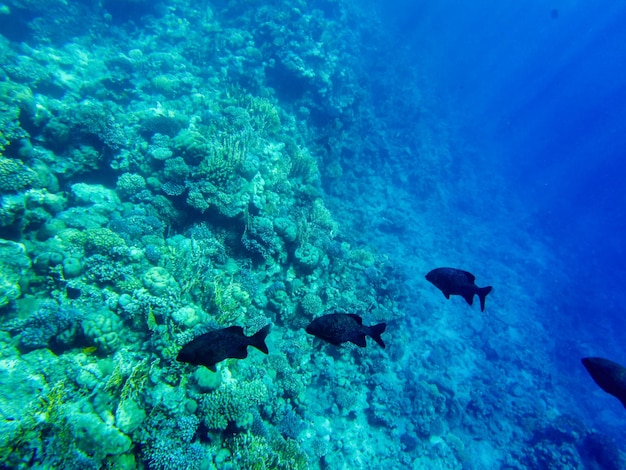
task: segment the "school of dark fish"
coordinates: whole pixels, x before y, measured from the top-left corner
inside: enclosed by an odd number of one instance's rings
[[[242,328],[238,326],[232,326],[202,334],[183,346],[177,356],[177,361],[206,367],[216,372],[216,364],[228,358],[243,359],[248,355],[248,346],[252,346],[266,354],[268,350],[265,340],[270,330],[269,324],[251,336],[246,336]],[[386,322],[373,325],[364,325],[361,316],[351,313],[332,312],[315,318],[305,329],[307,333],[335,346],[350,342],[360,347],[366,347],[366,337],[371,337],[382,349],[386,347],[382,337],[387,327]],[[475,277],[469,272],[451,268],[437,268],[427,274],[426,278],[442,291],[447,299],[452,295],[460,295],[472,306],[474,294],[479,296],[482,312],[485,307],[485,298],[492,290],[491,286],[480,288],[475,285]]]
[[[266,354],[269,352],[265,340],[270,330],[269,324],[251,336],[246,336],[241,326],[232,326],[202,334],[183,346],[176,357],[178,361],[206,367],[216,372],[216,364],[228,358],[244,359],[248,356],[247,346],[252,346]],[[366,336],[372,338],[380,347],[386,348],[381,335],[386,331],[386,322],[369,326],[364,325],[360,315],[334,312],[317,317],[304,329],[307,333],[335,346],[350,342],[360,347],[366,347]],[[481,312],[485,310],[486,296],[492,292],[493,286],[479,287],[475,284],[476,277],[471,273],[457,268],[441,267],[432,270],[426,274],[425,278],[442,292],[447,300],[454,295],[460,296],[471,306],[476,295],[479,299]],[[598,357],[585,357],[580,360],[593,380],[602,390],[618,399],[626,409],[626,367],[607,359]]]

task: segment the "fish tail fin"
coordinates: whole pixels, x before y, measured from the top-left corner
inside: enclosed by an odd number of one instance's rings
[[[381,337],[382,333],[386,330],[386,323],[379,323],[381,324],[374,325],[370,327],[370,329],[369,336],[383,348],[387,347]]]
[[[270,353],[269,352],[268,348],[265,342],[265,340],[271,328],[271,324],[268,324],[252,336],[250,338],[250,345],[251,345],[266,354]]]
[[[477,291],[477,295],[479,296],[481,308],[481,311],[484,311],[485,305],[485,301],[486,297],[492,290],[492,286],[486,286],[488,287],[479,288]]]

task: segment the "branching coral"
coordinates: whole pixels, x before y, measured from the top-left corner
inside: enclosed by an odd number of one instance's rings
[[[309,468],[307,457],[294,440],[278,437],[271,439],[249,433],[240,433],[233,438],[231,442],[233,457],[233,461],[238,468],[242,468],[260,470],[267,470],[271,469],[282,470],[303,470]]]
[[[257,380],[243,385],[237,385],[233,383],[223,384],[220,388],[204,397],[201,406],[204,419],[204,423],[209,429],[224,431],[230,423],[241,429],[248,429],[253,425],[254,417],[251,411],[253,408],[266,400],[268,396],[268,392],[266,386],[261,382]]]
[[[20,336],[20,342],[22,346],[28,349],[34,349],[46,347],[57,347],[70,344],[75,337],[77,329],[82,318],[82,313],[78,310],[61,305],[53,300],[47,300],[42,303],[37,311],[27,319],[23,326],[23,330]]]
[[[210,148],[210,153],[202,162],[199,167],[199,174],[203,176],[220,188],[226,188],[234,179],[246,156],[249,137],[247,133],[241,133],[237,135],[228,135],[216,140]]]

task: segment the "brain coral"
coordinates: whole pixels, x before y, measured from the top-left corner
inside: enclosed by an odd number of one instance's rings
[[[163,267],[152,267],[146,271],[143,278],[144,285],[152,295],[159,296],[164,294],[169,290],[178,288],[178,284],[172,275]]]
[[[121,329],[122,323],[120,319],[112,312],[108,310],[95,312],[87,316],[82,322],[82,326],[85,336],[89,338],[105,352],[112,352],[120,345],[120,339],[118,333]]]

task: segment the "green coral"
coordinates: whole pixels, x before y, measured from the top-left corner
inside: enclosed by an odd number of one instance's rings
[[[39,179],[37,173],[19,160],[14,159],[10,159],[0,155],[0,192],[17,192],[26,188],[37,185]]]
[[[82,325],[83,331],[86,337],[90,339],[95,344],[104,352],[110,352],[114,351],[120,346],[121,340],[119,333],[122,329],[122,322],[117,315],[106,309],[102,311],[92,313],[83,320]]]
[[[283,238],[283,240],[289,243],[293,243],[297,238],[298,232],[298,228],[297,224],[288,218],[284,217],[279,217],[274,220],[274,228],[277,234]]]
[[[135,195],[146,188],[146,181],[144,177],[138,174],[125,173],[119,176],[116,186],[116,189],[120,196],[125,197],[130,197]]]
[[[162,267],[152,267],[145,272],[143,278],[143,284],[153,296],[160,296],[172,291],[178,291],[179,287],[177,282],[173,276],[168,271],[168,270]]]
[[[323,254],[319,249],[309,243],[305,243],[296,249],[294,254],[295,258],[296,265],[306,272],[311,272],[319,265],[321,258]]]
[[[193,130],[185,129],[180,131],[172,141],[174,148],[178,154],[182,155],[186,162],[190,164],[195,164],[200,163],[205,156],[209,153],[209,146],[205,137],[200,133]]]
[[[13,429],[9,436],[4,437],[0,451],[0,463],[8,467],[17,465],[17,461],[13,460],[17,455],[31,451],[41,443],[42,437],[47,432],[53,433],[57,436],[56,445],[66,448],[71,447],[71,434],[64,411],[65,389],[65,382],[60,382],[53,387],[50,387],[39,396],[37,401],[25,410],[22,418]]]
[[[115,250],[122,248],[126,248],[126,243],[121,237],[109,229],[107,228],[86,229],[86,234],[85,249],[90,254],[95,254],[110,255],[114,254]]]
[[[313,182],[315,179],[319,179],[319,171],[316,159],[313,157],[306,151],[299,147],[290,148],[290,164],[289,179],[299,179],[304,182],[307,183]]]
[[[25,276],[29,271],[31,266],[30,258],[26,255],[24,246],[14,242],[0,239],[0,308],[19,298],[22,293],[22,287],[27,284]]]
[[[218,138],[211,147],[209,155],[205,157],[199,167],[199,176],[204,177],[217,186],[221,188],[227,187],[235,178],[246,156],[249,137],[248,134],[242,132],[234,135],[230,134],[222,138]]]
[[[309,463],[305,453],[299,447],[296,441],[278,436],[271,439],[261,436],[254,435],[248,432],[238,434],[231,440],[233,459],[238,468],[242,468],[254,470],[304,470],[309,468]]]
[[[301,301],[300,305],[303,315],[311,319],[313,318],[323,311],[324,306],[322,300],[318,295],[311,293],[304,295]]]
[[[259,133],[263,135],[271,135],[280,131],[281,127],[281,123],[278,109],[269,99],[260,97],[249,96],[248,110],[253,128]]]
[[[25,130],[21,128],[19,120],[21,109],[32,108],[33,98],[32,92],[29,88],[21,86],[9,81],[2,81],[0,84],[0,129],[3,129],[0,133],[0,155],[14,142],[23,139],[28,138],[28,134]]]
[[[45,468],[77,468],[76,463],[80,458],[83,462],[103,460],[107,455],[118,455],[128,451],[132,444],[131,439],[106,422],[88,406],[80,406],[70,401],[71,389],[66,381],[61,381],[52,386],[47,386],[34,403],[25,409],[17,425],[13,427],[9,435],[3,437],[0,447],[0,464],[7,468],[24,468],[23,455],[41,455],[40,467]]]
[[[204,423],[209,429],[222,431],[226,429],[231,422],[239,429],[249,429],[253,422],[252,409],[262,403],[266,402],[268,398],[268,394],[267,387],[259,379],[251,382],[243,384],[237,384],[230,382],[226,384],[222,384],[217,390],[205,396],[202,403],[202,407],[204,419]]]
[[[182,157],[176,157],[174,158],[170,158],[165,161],[164,170],[164,175],[167,181],[171,182],[182,183],[188,178],[191,173],[191,168],[185,161]]]
[[[250,296],[239,283],[233,282],[232,277],[227,283],[220,279],[215,279],[214,284],[215,304],[218,311],[218,323],[223,324],[230,324],[234,323],[247,313],[246,312],[251,303]]]

